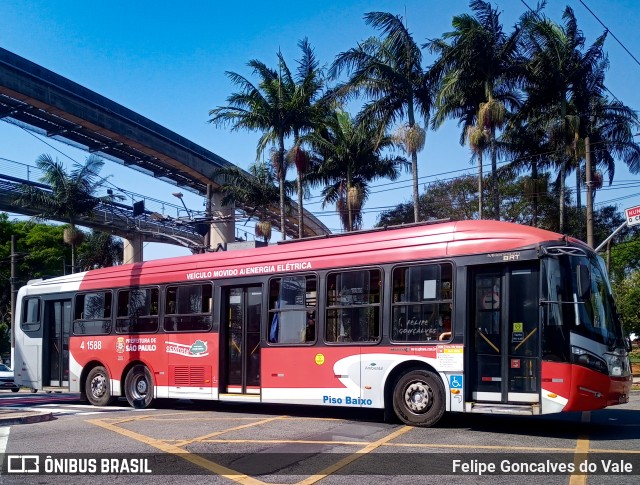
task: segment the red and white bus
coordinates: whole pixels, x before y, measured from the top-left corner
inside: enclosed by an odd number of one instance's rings
[[[253,249],[210,253],[118,266],[29,283],[19,291],[17,302],[15,363],[16,383],[35,389],[65,388],[83,394],[94,405],[104,405],[123,395],[133,406],[146,407],[156,398],[172,398],[379,408],[411,425],[429,426],[437,422],[445,411],[536,415],[566,411],[593,410],[628,401],[631,383],[628,351],[602,260],[582,242],[540,229],[495,221],[467,221],[419,225],[299,241]]]

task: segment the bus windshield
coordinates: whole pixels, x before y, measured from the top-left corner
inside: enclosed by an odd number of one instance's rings
[[[593,255],[564,253],[544,259],[546,286],[546,302],[551,305],[548,309],[547,322],[563,327],[565,331],[573,332],[606,345],[611,348],[622,341],[622,329],[615,310],[611,289],[602,259]],[[588,290],[581,288],[580,279],[581,272],[589,276]]]

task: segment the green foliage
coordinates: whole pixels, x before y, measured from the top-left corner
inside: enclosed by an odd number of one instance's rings
[[[10,344],[10,336],[9,325],[4,322],[0,322],[0,357],[10,353],[11,349]]]
[[[63,242],[63,226],[10,220],[6,213],[0,213],[0,323],[10,323],[11,236],[16,235],[17,276],[17,285],[22,286],[30,279],[57,277],[69,272],[71,257],[71,248]],[[84,269],[114,265],[122,263],[122,242],[107,233],[93,232],[86,237],[84,243],[79,247],[80,263]]]
[[[86,236],[84,242],[78,247],[78,262],[77,266],[83,271],[97,268],[113,266],[122,264],[123,260],[123,241],[108,233],[97,231],[93,231]]]
[[[625,278],[628,273],[640,270],[640,231],[635,230],[620,242],[612,244],[610,263],[610,273],[613,280],[617,281]]]
[[[635,270],[622,280],[615,283],[613,287],[616,304],[626,332],[640,334],[640,270]]]
[[[15,202],[16,205],[26,205],[38,211],[37,220],[56,219],[61,219],[74,224],[78,216],[91,215],[101,199],[94,196],[98,189],[105,183],[106,179],[100,177],[99,173],[105,163],[99,158],[92,155],[87,158],[84,165],[75,162],[73,170],[69,173],[65,171],[62,162],[52,159],[48,154],[43,154],[36,161],[36,165],[44,173],[40,180],[50,186],[52,190],[47,190],[31,185],[21,185],[20,193]]]
[[[260,223],[268,223],[268,208],[279,204],[279,190],[276,184],[276,178],[273,166],[264,162],[256,162],[249,167],[249,174],[237,167],[225,167],[217,170],[214,175],[222,184],[214,191],[223,194],[222,204],[229,204],[234,203],[242,205],[250,218],[257,213]],[[288,204],[289,200],[287,197],[284,201]],[[267,243],[268,238],[264,237]]]
[[[322,133],[313,133],[304,138],[313,148],[313,157],[319,166],[317,172],[309,177],[310,182],[323,185],[322,195],[322,207],[335,203],[343,226],[348,232],[361,227],[361,209],[369,194],[368,186],[373,181],[380,178],[398,179],[400,172],[400,168],[407,165],[406,159],[399,156],[385,156],[384,152],[395,147],[394,138],[384,133],[384,125],[380,123],[372,123],[365,119],[353,119],[346,111],[338,110],[326,118],[327,130]]]

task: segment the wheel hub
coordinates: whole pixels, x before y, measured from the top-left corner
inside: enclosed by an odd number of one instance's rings
[[[106,390],[106,381],[104,376],[99,375],[95,376],[91,383],[91,390],[92,394],[96,397],[100,397],[104,395]]]
[[[146,395],[148,387],[145,379],[140,379],[137,383],[136,385],[136,389],[138,393],[142,396]]]
[[[406,387],[405,394],[405,403],[410,410],[416,413],[424,412],[430,405],[432,401],[431,396],[432,391],[425,383],[419,382],[415,382]]]

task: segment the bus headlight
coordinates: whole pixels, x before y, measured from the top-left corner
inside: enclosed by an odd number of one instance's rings
[[[607,375],[609,374],[609,368],[604,360],[588,351],[582,348],[575,346],[571,346],[571,363],[585,367]]]
[[[604,357],[609,369],[609,375],[617,377],[628,376],[630,373],[630,366],[629,361],[627,355],[623,354],[623,355],[616,353],[605,353]]]

